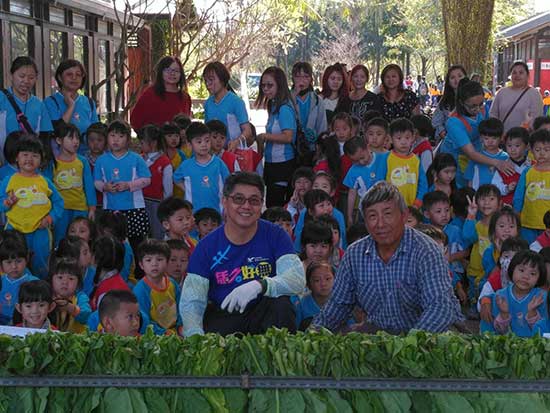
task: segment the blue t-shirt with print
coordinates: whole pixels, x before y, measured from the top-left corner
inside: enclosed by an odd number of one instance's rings
[[[385,153],[372,153],[372,157],[371,162],[367,165],[354,164],[348,171],[342,183],[349,188],[356,189],[359,199],[362,199],[370,187],[379,181],[384,180],[387,174],[387,157],[389,152]]]
[[[298,107],[300,119],[300,123],[305,126],[306,125],[307,125],[311,103],[311,94],[307,92],[305,100],[303,100],[297,96],[296,101]]]
[[[5,273],[1,276],[0,305],[0,325],[7,325],[11,324],[15,305],[18,301],[19,291],[21,284],[29,281],[38,280],[38,278],[31,274],[29,270],[27,268],[19,279],[11,279]]]
[[[292,141],[296,142],[296,131],[297,127],[295,109],[288,103],[281,105],[277,113],[272,111],[269,115],[266,127],[266,132],[270,134],[280,134],[285,130],[292,130]],[[269,140],[265,145],[264,157],[265,162],[274,163],[279,163],[289,161],[295,157],[293,145],[287,144],[275,143]]]
[[[197,244],[189,262],[188,274],[195,274],[209,280],[209,286],[208,299],[219,307],[227,295],[234,289],[250,281],[276,276],[276,263],[279,258],[288,254],[295,254],[290,238],[286,232],[278,226],[264,220],[259,220],[256,233],[250,241],[242,245],[234,245],[225,235],[224,226],[220,226]]]
[[[227,142],[235,139],[241,135],[241,125],[249,122],[248,115],[244,101],[231,91],[228,91],[220,101],[221,102],[216,102],[214,96],[211,95],[204,104],[205,116],[205,123],[215,119],[223,122],[227,129]]]
[[[480,163],[470,160],[464,173],[464,179],[472,182],[471,186],[475,191],[482,185],[487,184],[491,184],[494,176],[497,170],[495,167]],[[488,158],[500,160],[508,160],[509,158],[508,154],[501,150],[497,154],[492,154],[485,151],[480,152]]]

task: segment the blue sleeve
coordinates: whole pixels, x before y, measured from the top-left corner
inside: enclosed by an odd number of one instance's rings
[[[43,102],[41,102],[41,109],[40,128],[40,132],[48,132],[53,131],[53,126],[47,109]]]
[[[185,175],[186,177],[186,172],[184,168],[184,167],[185,162],[182,162],[174,172],[173,177],[173,181],[176,183],[178,183],[184,180]]]
[[[52,181],[53,181],[54,169],[54,162],[52,159],[46,166],[42,172],[42,175],[48,179]]]
[[[353,189],[355,188],[356,180],[355,168],[352,166],[348,171],[342,183],[347,187]]]
[[[219,161],[220,167],[220,173],[224,183],[228,176],[229,178],[230,173],[225,163],[220,159],[222,158],[218,158],[220,162]]]
[[[92,103],[91,106],[92,113],[91,114],[91,123],[95,123],[99,122],[99,119],[97,111],[97,107],[95,101],[94,102],[92,98],[91,103]]]
[[[337,221],[339,225],[340,231],[340,242],[342,249],[346,249],[347,248],[346,235],[346,228],[344,216],[342,212],[335,208],[333,210],[333,215],[334,217]]]
[[[291,130],[295,131],[297,129],[296,122],[295,113],[293,109],[288,105],[282,105],[280,108],[278,118],[281,131],[287,130]]]
[[[472,219],[466,219],[463,226],[462,231],[462,238],[464,243],[464,247],[466,248],[472,245],[478,241],[478,236],[477,231],[475,225],[476,225],[476,221]]]
[[[86,200],[88,207],[92,206],[96,206],[97,204],[96,192],[89,163],[84,157],[78,156],[83,165],[83,181]]]
[[[471,160],[467,162],[468,163],[463,175],[465,180],[469,181],[473,179],[474,174],[475,162]]]
[[[447,134],[446,138],[452,142],[452,146],[457,149],[461,148],[466,145],[472,143],[469,135],[463,123],[459,119],[451,117],[447,121],[446,126],[447,130]]]
[[[296,224],[294,230],[294,237],[295,235],[294,246],[295,250],[297,253],[301,252],[301,234],[303,230],[305,218],[305,209],[300,212],[297,223]]]
[[[492,272],[496,264],[494,260],[493,254],[494,252],[494,245],[489,246],[491,247],[486,248],[483,254],[482,259],[482,265],[486,278]]]
[[[132,265],[134,262],[134,258],[133,251],[128,241],[124,241],[124,247],[125,251],[124,258],[123,267],[120,273],[121,277],[125,280],[124,281],[128,283],[128,280],[130,275],[132,271]]]
[[[519,214],[523,208],[525,196],[526,188],[526,174],[530,168],[526,168],[521,175],[515,190],[513,200],[513,208],[515,212]]]
[[[249,121],[248,115],[244,101],[237,96],[236,96],[234,109],[234,113],[237,120],[240,125],[248,123]]]
[[[487,321],[480,320],[480,333],[483,333],[487,332],[492,333],[496,333],[493,323],[485,322]],[[495,312],[496,302],[495,298],[496,294],[492,294],[485,296],[491,299],[492,311],[493,316],[496,317],[496,314],[498,314],[498,307],[495,315]]]
[[[151,320],[150,313],[151,306],[150,293],[150,288],[141,280],[135,287],[133,291],[138,301],[139,307],[141,311],[147,315],[150,319],[150,323],[153,327],[154,334],[161,335],[165,334],[165,329],[161,327],[155,322]]]
[[[420,162],[419,167],[419,176],[417,188],[417,192],[416,199],[422,201],[424,196],[427,192],[428,186],[426,174],[422,165]]]
[[[58,104],[56,104],[55,97],[56,96],[52,95],[46,98],[45,98],[43,102],[49,114],[50,118],[50,120],[57,120],[61,118],[62,116],[61,110]]]
[[[50,197],[52,208],[50,212],[50,215],[54,224],[61,218],[64,212],[64,201],[63,199],[54,185],[49,179],[45,178],[52,193]]]
[[[4,202],[7,198],[7,195],[6,190],[8,185],[11,178],[11,176],[8,176],[1,181],[0,186],[0,212],[5,212],[9,209],[5,206]]]
[[[80,309],[79,314],[75,318],[75,320],[82,324],[87,324],[89,318],[92,312],[91,307],[89,303],[89,297],[83,292],[81,291],[77,293],[77,304]]]
[[[98,310],[91,312],[87,322],[88,329],[92,332],[93,332],[97,331],[100,323]]]
[[[99,181],[103,182],[103,177],[102,173],[103,167],[103,160],[101,155],[96,161],[93,173],[93,177],[94,181]]]
[[[137,162],[137,172],[138,178],[150,178],[151,174],[149,168],[148,168],[146,163],[141,156],[140,156],[136,153],[133,154],[136,156]]]

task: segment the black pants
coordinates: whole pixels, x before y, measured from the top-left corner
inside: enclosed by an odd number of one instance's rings
[[[295,309],[288,296],[284,296],[276,298],[271,298],[263,296],[254,306],[247,308],[243,314],[238,312],[230,313],[213,306],[207,307],[204,318],[205,331],[226,335],[235,333],[252,334],[263,334],[270,327],[286,328],[293,333],[296,332],[296,320]]]
[[[284,206],[289,200],[292,195],[293,190],[291,184],[292,177],[296,168],[296,163],[295,158],[289,161],[277,163],[266,162],[264,165],[264,179],[266,186],[266,207],[269,208],[273,206]]]

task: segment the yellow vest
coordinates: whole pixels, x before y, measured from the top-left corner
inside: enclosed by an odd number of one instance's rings
[[[478,237],[478,241],[473,245],[472,250],[470,256],[470,261],[467,270],[467,274],[470,276],[475,276],[476,284],[478,284],[481,279],[484,275],[484,272],[482,264],[482,258],[485,251],[491,244],[489,237],[488,230],[489,230],[488,225],[483,224],[481,221],[478,221],[475,226]]]
[[[403,156],[391,151],[387,160],[387,172],[386,181],[390,182],[397,187],[399,191],[403,196],[407,205],[412,206],[416,198],[420,168],[420,159],[414,154]]]
[[[525,187],[524,202],[520,217],[522,226],[528,228],[541,230],[545,229],[543,218],[546,211],[550,210],[550,171],[537,170],[536,166],[530,168],[526,174]]]
[[[64,200],[65,209],[83,211],[87,211],[87,204],[83,184],[83,170],[84,168],[81,160],[77,157],[72,161],[68,161],[56,160],[56,166],[54,167],[53,178],[53,182]]]
[[[32,233],[39,227],[41,220],[49,214],[51,210],[51,204],[50,197],[52,193],[47,181],[42,175],[36,175],[29,177],[16,173],[10,179],[6,189],[6,193],[13,192],[18,200],[6,213],[8,223],[15,229],[23,233]]]

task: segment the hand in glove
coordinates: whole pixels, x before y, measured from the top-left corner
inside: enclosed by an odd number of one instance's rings
[[[226,310],[230,313],[237,309],[242,314],[249,302],[256,298],[260,294],[262,290],[262,286],[259,281],[251,281],[247,283],[236,288],[229,294],[225,298],[221,305],[222,310]]]

